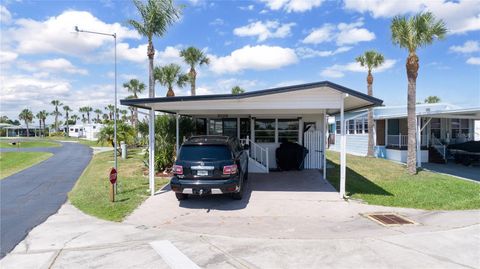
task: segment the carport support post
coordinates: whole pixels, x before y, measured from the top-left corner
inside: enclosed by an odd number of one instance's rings
[[[178,156],[179,146],[179,115],[177,112],[176,117],[176,153]]]
[[[155,112],[153,108],[150,110],[149,121],[149,186],[151,194],[151,196],[153,196],[155,191],[155,170],[154,166],[155,166],[154,162],[155,154],[155,129],[154,131],[155,126],[154,121],[155,123]]]
[[[342,94],[341,101],[340,113],[341,131],[341,143],[340,164],[340,194],[341,198],[345,198],[346,166],[346,141],[345,130],[344,109],[344,104],[345,94]]]
[[[323,156],[323,179],[326,180],[326,153],[328,142],[328,121],[328,117],[325,110],[324,115],[324,131]]]

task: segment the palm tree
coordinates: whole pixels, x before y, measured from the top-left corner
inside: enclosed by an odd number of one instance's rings
[[[155,51],[153,44],[153,37],[155,36],[162,37],[166,32],[168,27],[178,20],[180,16],[182,7],[175,7],[172,0],[148,0],[145,4],[139,0],[133,0],[133,2],[141,16],[141,21],[128,20],[128,23],[137,30],[139,34],[147,38],[148,42],[147,54],[149,61],[149,97],[155,97],[155,89],[154,85],[155,81],[153,72],[154,68],[154,63],[153,63]]]
[[[85,108],[85,112],[87,115],[87,120],[90,125],[90,112],[94,111],[93,110],[93,108],[88,106],[86,107]]]
[[[28,109],[23,109],[19,115],[19,119],[24,121],[26,125],[27,133],[27,137],[29,137],[29,123],[31,123],[32,122],[34,117],[32,112]]]
[[[108,111],[108,118],[109,120],[113,120],[113,114],[115,109],[114,105],[109,104],[109,105],[106,106],[105,109],[106,110]]]
[[[77,124],[77,120],[79,119],[78,115],[75,114],[70,117],[71,119],[71,120],[75,121],[74,122],[74,124]]]
[[[425,98],[424,103],[437,103],[441,102],[441,99],[437,96],[427,96],[429,97]]]
[[[188,79],[188,75],[182,73],[180,65],[174,64],[164,66],[160,67],[155,67],[154,72],[155,81],[159,81],[160,84],[168,88],[167,97],[171,97],[175,96],[173,89],[173,85],[175,84],[179,87],[184,87],[189,78]]]
[[[96,123],[101,123],[100,115],[104,114],[103,113],[103,111],[102,110],[97,108],[97,109],[94,110],[94,112],[96,115]]]
[[[62,116],[62,114],[59,110],[58,107],[64,105],[58,100],[53,100],[52,99],[51,104],[55,106],[54,110],[51,114],[55,116],[54,123],[54,128],[57,133],[59,131],[58,126],[58,116]]]
[[[397,16],[392,19],[391,28],[393,43],[399,47],[407,49],[409,53],[406,62],[406,69],[408,81],[407,113],[408,113],[407,121],[408,129],[408,142],[407,165],[409,173],[416,174],[416,117],[415,113],[416,101],[416,80],[418,75],[419,65],[419,59],[416,53],[416,49],[432,44],[435,39],[443,39],[447,32],[445,24],[442,20],[436,20],[435,16],[429,12],[421,13],[407,19],[405,16]]]
[[[367,81],[368,96],[373,96],[373,92],[372,87],[373,81],[372,70],[381,66],[384,62],[384,56],[381,54],[373,50],[369,50],[371,51],[366,51],[363,55],[359,56],[355,59],[362,67],[367,67],[368,70]],[[372,108],[368,108],[368,145],[367,156],[373,157],[374,153],[373,134],[373,115]]]
[[[143,92],[145,89],[145,84],[136,79],[131,79],[130,81],[123,83],[123,87],[127,89],[127,91],[133,93],[133,95],[128,97],[130,98],[128,99],[136,99],[138,98],[138,94]],[[137,125],[138,113],[137,108],[133,108],[132,118],[132,122],[135,130],[137,129]]]
[[[45,123],[46,119],[49,115],[49,113],[45,110],[43,110],[38,113],[37,112],[37,117],[39,120],[40,129],[41,128],[43,131],[43,136],[45,136],[46,125]],[[43,129],[42,129],[42,125],[43,125]]]
[[[209,64],[210,60],[202,51],[194,47],[190,47],[186,49],[185,49],[180,52],[180,56],[183,57],[184,61],[190,66],[189,77],[190,82],[191,86],[191,95],[194,96],[196,95],[196,78],[197,72],[196,74],[195,66],[199,65],[200,66],[204,64]]]
[[[245,90],[239,86],[237,86],[239,85],[235,86],[231,89],[231,93],[234,94],[240,94],[245,92]]]
[[[43,114],[42,116],[42,111],[38,112],[35,116],[39,121],[40,135],[42,135],[42,120]]]
[[[69,112],[73,110],[67,105],[62,107],[65,112],[65,119],[67,127],[66,135],[68,138],[69,134]]]

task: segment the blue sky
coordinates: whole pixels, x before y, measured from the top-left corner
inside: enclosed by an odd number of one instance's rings
[[[328,80],[366,93],[366,71],[354,63],[354,59],[366,50],[374,49],[384,54],[387,62],[374,73],[374,95],[384,100],[385,105],[401,105],[406,103],[406,77],[404,63],[408,52],[391,44],[389,29],[391,18],[396,15],[410,15],[427,9],[446,22],[449,32],[447,38],[419,51],[420,69],[417,84],[417,98],[420,102],[428,95],[438,95],[443,101],[466,107],[480,106],[480,1],[467,0],[451,2],[447,1],[347,0],[342,1],[302,0],[214,1],[176,1],[186,6],[181,19],[171,27],[165,36],[154,40],[156,51],[155,65],[164,65],[172,62],[180,64],[188,71],[178,55],[180,49],[195,46],[205,51],[211,59],[211,65],[198,68],[197,94],[227,93],[236,84],[250,91],[285,85]],[[119,95],[121,99],[129,95],[120,85],[133,77],[147,83],[146,41],[124,22],[131,18],[139,19],[132,1],[19,1],[9,0],[1,3],[1,74],[0,113],[15,119],[22,108],[29,108],[35,113],[42,109],[53,110],[49,102],[57,98],[78,112],[78,107],[88,105],[99,109],[113,102],[113,43],[111,38],[72,33],[76,24],[82,29],[106,32],[118,32],[118,53]],[[175,90],[177,95],[189,95],[189,86]],[[166,89],[157,84],[156,96],[165,96]]]

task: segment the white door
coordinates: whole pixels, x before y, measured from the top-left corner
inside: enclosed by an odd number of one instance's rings
[[[322,139],[322,132],[319,130],[313,130],[313,128],[304,133],[304,146],[308,149],[308,153],[305,158],[304,165],[305,169],[322,169],[322,156],[323,152]]]

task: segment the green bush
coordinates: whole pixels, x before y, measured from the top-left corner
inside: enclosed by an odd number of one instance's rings
[[[155,167],[156,171],[164,171],[169,169],[173,164],[176,154],[175,150],[176,140],[176,120],[174,115],[160,115],[155,117]],[[180,136],[180,143],[183,143],[183,137],[189,137],[192,135],[194,126],[193,121],[190,117],[179,117],[180,126],[179,130]],[[148,144],[148,121],[145,120],[139,123],[139,131],[142,137],[141,141],[146,144]],[[145,156],[145,164],[148,164],[148,150]]]

